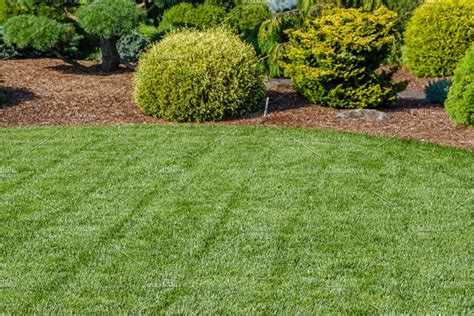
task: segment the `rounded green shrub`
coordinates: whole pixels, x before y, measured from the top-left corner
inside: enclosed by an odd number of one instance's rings
[[[4,34],[7,44],[14,44],[20,49],[31,47],[40,51],[47,51],[55,48],[59,49],[60,48],[67,47],[74,37],[75,35],[75,28],[70,24],[63,24],[49,18],[39,16],[39,17],[28,15],[20,15],[9,19],[4,26]]]
[[[157,28],[157,27],[151,25],[141,24],[140,24],[136,31],[147,39],[150,43],[153,42],[158,41],[160,38],[160,34]]]
[[[444,104],[444,103],[447,98],[448,92],[452,84],[452,81],[448,79],[440,79],[442,80],[433,81],[428,84],[425,88],[426,99],[431,103],[436,104]]]
[[[131,62],[137,62],[141,54],[145,51],[149,44],[148,40],[137,32],[132,32],[132,33],[121,37],[117,45],[118,51],[122,59]]]
[[[193,29],[186,29],[180,32],[171,32],[161,41],[152,46],[140,59],[134,82],[134,98],[144,112],[153,116],[175,121],[207,121],[220,120],[226,117],[241,115],[256,110],[261,106],[264,96],[264,86],[258,65],[259,61],[252,47],[248,44],[243,42],[237,35],[226,29],[219,28],[205,31],[200,31]]]
[[[385,7],[381,7],[372,12],[366,12],[361,9],[336,9],[322,10],[320,18],[308,19],[305,23],[304,28],[298,28],[289,32],[291,45],[287,49],[287,55],[288,61],[282,63],[285,70],[292,80],[296,89],[313,103],[338,108],[359,108],[387,106],[392,104],[396,99],[397,93],[406,87],[406,82],[393,84],[391,80],[395,68],[387,72],[379,70],[380,65],[389,53],[396,33],[396,13],[389,10]]]
[[[403,56],[404,62],[413,74],[421,76],[443,77],[452,75],[456,66],[470,45],[474,40],[474,2],[470,3],[464,3],[456,1],[443,2],[425,3],[417,8],[409,21],[404,35],[405,39],[405,50]]]
[[[474,126],[474,44],[468,49],[467,53],[458,66],[455,71],[453,79],[453,83],[449,91],[447,99],[445,103],[445,110],[453,123]]]
[[[220,7],[209,4],[195,5],[188,3],[181,3],[167,10],[163,15],[162,20],[158,28],[160,32],[166,32],[173,29],[179,29],[184,27],[195,28],[202,30],[209,28],[215,27],[222,23],[226,19],[227,15],[226,10]]]
[[[15,56],[19,55],[19,54],[15,49],[14,47],[6,43],[4,37],[4,31],[3,27],[0,26],[0,59],[6,59]]]
[[[97,35],[104,38],[108,38],[119,37],[126,34],[130,34],[139,24],[140,18],[144,16],[144,11],[137,7],[135,3],[129,0],[96,0],[89,5],[81,7],[76,14],[80,24],[86,32]]]
[[[235,7],[230,11],[229,16],[229,22],[230,26],[236,29],[243,40],[253,45],[257,52],[259,52],[258,43],[258,32],[261,25],[265,20],[270,19],[272,15],[268,8],[265,4],[243,4]]]

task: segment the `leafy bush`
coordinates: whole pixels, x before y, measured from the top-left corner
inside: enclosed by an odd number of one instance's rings
[[[431,103],[436,104],[444,104],[444,103],[447,98],[448,92],[451,86],[452,82],[451,80],[447,79],[440,79],[442,80],[433,81],[428,84],[425,88],[426,99]]]
[[[131,62],[137,62],[141,54],[145,51],[149,44],[148,40],[137,32],[132,32],[131,34],[123,36],[119,41],[117,47],[118,47],[118,51],[122,59]]]
[[[134,97],[139,106],[147,113],[154,116],[177,121],[196,121],[219,120],[227,116],[241,115],[254,110],[260,106],[264,96],[263,83],[258,67],[258,58],[250,45],[243,42],[239,37],[228,30],[220,28],[202,32],[191,29],[170,33],[161,41],[157,43],[141,57],[134,81]]]
[[[202,30],[217,26],[225,20],[227,16],[226,12],[223,8],[209,4],[195,5],[188,3],[182,3],[171,8],[165,12],[159,27],[159,32],[166,32],[173,29],[178,29],[184,27],[190,27]]]
[[[406,87],[406,83],[392,84],[391,79],[394,69],[388,72],[378,71],[379,67],[389,52],[396,33],[396,14],[383,6],[372,12],[365,12],[361,9],[337,9],[323,10],[321,18],[309,19],[305,22],[305,29],[296,29],[289,32],[291,45],[287,50],[288,63],[282,63],[298,91],[308,98],[311,102],[337,108],[355,108],[378,107],[392,104],[398,92]]]
[[[289,39],[286,31],[290,29],[298,26],[298,16],[293,14],[279,14],[272,18],[263,22],[259,30],[258,37],[258,44],[260,51],[266,56],[263,60],[263,67],[267,75],[271,77],[281,77],[285,75],[284,70],[281,66],[281,62],[282,62],[286,53],[286,49]]]
[[[425,3],[415,10],[412,17],[409,22],[405,34],[405,44],[404,61],[408,67],[415,75],[441,77],[452,75],[456,66],[470,45],[474,40],[474,3],[446,2],[435,2],[433,3]]]
[[[4,35],[4,31],[3,27],[0,27],[0,59],[5,59],[14,56],[18,55],[18,53],[13,46],[10,45],[5,42]]]
[[[454,124],[463,124],[471,126],[474,126],[474,43],[468,50],[466,55],[456,69],[454,74],[452,87],[450,88],[447,99],[445,103],[445,109]]]
[[[157,28],[157,27],[151,25],[141,24],[140,24],[136,31],[144,37],[151,43],[152,42],[158,41],[160,38],[160,34]]]
[[[5,37],[7,44],[14,44],[19,48],[24,48],[31,47],[40,51],[45,51],[67,47],[76,34],[73,26],[69,24],[63,24],[51,19],[44,17],[39,17],[28,15],[21,15],[9,19],[4,27]]]
[[[94,34],[104,38],[108,38],[119,37],[126,34],[130,34],[138,26],[140,18],[142,18],[144,14],[143,10],[138,8],[131,0],[96,0],[89,5],[81,7],[76,14],[80,24],[88,33]]]
[[[0,0],[0,25],[3,25],[7,20],[9,16],[8,15],[8,10],[6,2],[6,0]]]
[[[123,61],[118,53],[117,43],[120,37],[124,35],[129,34],[139,25],[140,20],[145,14],[144,10],[137,7],[135,3],[129,0],[96,0],[89,5],[82,7],[76,12],[79,23],[84,30],[89,33],[100,37],[101,59],[102,59],[101,68],[105,71],[111,71],[116,70]]]
[[[235,6],[235,2],[232,0],[206,0],[205,3],[208,4],[221,7],[227,10],[229,10]]]
[[[259,52],[258,41],[258,32],[261,25],[264,21],[272,17],[271,13],[266,5],[262,4],[243,4],[235,7],[230,11],[229,16],[229,24],[238,31],[242,39],[249,43],[253,45],[257,52]]]

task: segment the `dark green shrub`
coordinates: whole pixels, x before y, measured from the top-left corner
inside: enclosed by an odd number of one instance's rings
[[[154,116],[176,121],[197,121],[220,120],[228,116],[242,115],[259,108],[264,97],[264,88],[258,65],[258,59],[252,47],[241,40],[237,35],[226,29],[213,29],[202,32],[191,29],[186,29],[180,32],[168,34],[164,39],[153,46],[141,57],[134,81],[134,98],[144,112]]]
[[[286,49],[289,39],[286,31],[296,27],[299,25],[299,17],[294,14],[279,14],[270,19],[263,22],[259,29],[258,36],[258,46],[260,51],[264,56],[262,63],[262,67],[267,75],[270,77],[282,77],[285,75],[284,70],[280,64],[283,60],[286,53]]]
[[[171,8],[165,12],[159,27],[159,32],[166,32],[170,30],[186,27],[196,28],[202,30],[216,26],[224,22],[227,16],[226,12],[223,8],[209,4],[197,5],[193,5],[189,3],[182,3]]]
[[[6,5],[6,0],[0,0],[0,25],[3,25],[8,19],[9,18],[7,4]]]
[[[433,81],[428,84],[425,88],[426,99],[431,103],[436,104],[444,104],[444,103],[447,98],[448,92],[452,84],[452,81],[448,79],[440,79],[442,80]]]
[[[67,47],[74,37],[75,33],[74,27],[70,24],[63,24],[51,19],[44,17],[39,17],[28,15],[21,15],[9,19],[5,25],[4,24],[5,39],[8,44],[14,44],[19,48],[24,48],[31,47],[40,51],[57,50]]]
[[[14,47],[6,43],[4,37],[4,31],[3,27],[0,27],[0,59],[4,59],[19,55],[18,54],[18,53]]]
[[[101,68],[105,71],[111,71],[116,70],[123,61],[120,57],[117,47],[117,43],[121,36],[129,34],[138,27],[140,21],[144,16],[145,12],[136,6],[136,4],[129,0],[96,0],[89,5],[81,7],[76,13],[79,23],[84,30],[89,33],[100,37],[100,43],[102,62]]]
[[[136,31],[148,40],[150,43],[158,41],[161,37],[157,27],[151,25],[141,24],[140,24]]]
[[[445,109],[454,124],[463,124],[471,126],[474,126],[474,45],[471,45],[466,54],[454,72],[453,83],[449,91],[447,99],[445,103]]]
[[[235,2],[232,0],[206,0],[205,3],[208,4],[215,6],[218,6],[224,8],[225,10],[229,10],[233,8],[235,6]]]
[[[80,24],[88,33],[97,35],[103,38],[108,38],[119,37],[126,34],[129,34],[138,27],[140,19],[142,18],[144,14],[143,10],[139,9],[134,3],[129,0],[97,0],[89,5],[81,7],[76,14]]]
[[[474,41],[474,2],[470,3],[450,2],[436,2],[434,3],[425,3],[415,10],[412,17],[409,22],[405,34],[405,42],[404,61],[408,67],[415,75],[422,76],[444,77],[452,75],[455,68],[471,43]]]
[[[406,87],[406,83],[392,84],[391,79],[394,70],[387,72],[377,70],[389,52],[396,33],[396,14],[383,6],[372,12],[365,12],[361,9],[336,9],[324,10],[319,18],[309,19],[305,22],[304,29],[296,29],[289,32],[291,44],[287,49],[288,63],[282,63],[286,71],[290,76],[297,90],[313,103],[338,108],[356,108],[377,107],[390,105],[395,101],[397,93]]]
[[[259,54],[258,39],[258,32],[261,25],[264,21],[272,17],[271,13],[266,5],[262,4],[243,4],[235,7],[230,11],[229,16],[229,22],[230,26],[236,29],[243,40],[247,42],[252,44]]]
[[[141,54],[145,51],[149,44],[148,40],[137,32],[132,32],[132,33],[121,37],[118,43],[118,50],[121,57],[123,59],[130,62],[137,62]]]

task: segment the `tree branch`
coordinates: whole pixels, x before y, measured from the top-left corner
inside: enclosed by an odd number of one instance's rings
[[[67,7],[64,7],[63,9],[66,16],[70,19],[76,22],[78,22],[78,18],[67,9]]]

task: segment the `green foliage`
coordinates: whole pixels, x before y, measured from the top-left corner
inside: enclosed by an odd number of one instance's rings
[[[159,40],[160,38],[160,34],[158,31],[157,27],[151,25],[141,24],[140,24],[136,31],[143,36],[150,42],[154,42]]]
[[[6,0],[0,0],[0,25],[3,25],[7,20],[9,18],[7,4],[6,5]]]
[[[14,56],[18,55],[18,53],[13,46],[10,45],[5,42],[4,35],[4,31],[3,27],[0,26],[0,59],[5,59]]]
[[[243,4],[235,7],[230,11],[229,16],[229,22],[230,26],[234,28],[238,31],[241,38],[247,42],[253,45],[257,52],[259,52],[258,39],[258,32],[261,25],[264,21],[271,18],[272,16],[267,6],[263,4]]]
[[[143,36],[136,32],[133,32],[124,36],[120,39],[117,45],[118,51],[121,58],[127,61],[132,62],[137,62],[141,54],[145,51],[148,46],[150,42]]]
[[[136,74],[134,88],[134,97],[139,106],[147,113],[154,116],[176,121],[197,121],[220,120],[228,116],[242,115],[248,112],[255,110],[260,106],[264,96],[263,83],[259,70],[257,57],[251,46],[243,42],[239,37],[228,30],[220,28],[201,32],[191,29],[171,33],[142,55]]]
[[[75,32],[74,27],[70,24],[63,24],[51,19],[44,17],[39,17],[27,15],[19,15],[8,20],[4,27],[5,37],[7,44],[13,44],[20,48],[24,48],[31,47],[40,51],[48,51],[53,48],[63,48],[68,47],[69,43],[75,38]]]
[[[469,46],[474,40],[474,3],[444,2],[437,2],[435,3],[427,3],[422,5],[414,11],[413,15],[408,24],[405,34],[405,42],[404,61],[408,67],[415,75],[441,77],[452,75],[456,66],[464,55]]]
[[[391,78],[394,70],[388,72],[378,71],[379,67],[388,54],[396,33],[396,14],[383,6],[372,12],[365,12],[360,9],[332,9],[322,11],[323,15],[319,18],[309,19],[305,22],[305,29],[296,29],[289,32],[291,44],[287,49],[288,63],[282,63],[285,69],[290,76],[297,90],[309,99],[312,103],[330,106],[336,108],[361,108],[386,106],[391,104],[395,101],[397,92],[406,88],[406,83],[392,85]]]
[[[431,81],[425,88],[426,99],[430,102],[434,104],[444,104],[446,99],[447,99],[448,92],[452,84],[452,81],[448,79],[440,79],[442,80]]]
[[[222,23],[226,19],[227,15],[226,11],[220,7],[208,4],[197,5],[193,5],[189,3],[182,3],[171,8],[165,12],[159,27],[159,32],[166,32],[170,30],[186,27],[196,28],[202,30],[214,27]]]
[[[206,0],[205,3],[208,4],[221,7],[227,10],[228,10],[232,9],[235,5],[235,2],[232,0]]]
[[[286,46],[289,40],[286,31],[297,26],[298,24],[298,16],[294,14],[278,14],[271,19],[264,21],[261,26],[258,33],[258,45],[260,50],[265,57],[262,63],[266,74],[271,77],[281,77],[285,75],[280,63],[284,59]]]
[[[471,126],[474,126],[474,44],[468,49],[467,53],[456,69],[454,74],[452,87],[450,88],[447,99],[445,103],[445,109],[454,124],[463,124]]]
[[[119,37],[126,34],[130,34],[139,25],[139,21],[144,15],[144,11],[136,6],[131,0],[97,0],[89,5],[81,7],[76,14],[79,20],[79,24],[89,33],[97,35],[104,38],[108,38]]]

